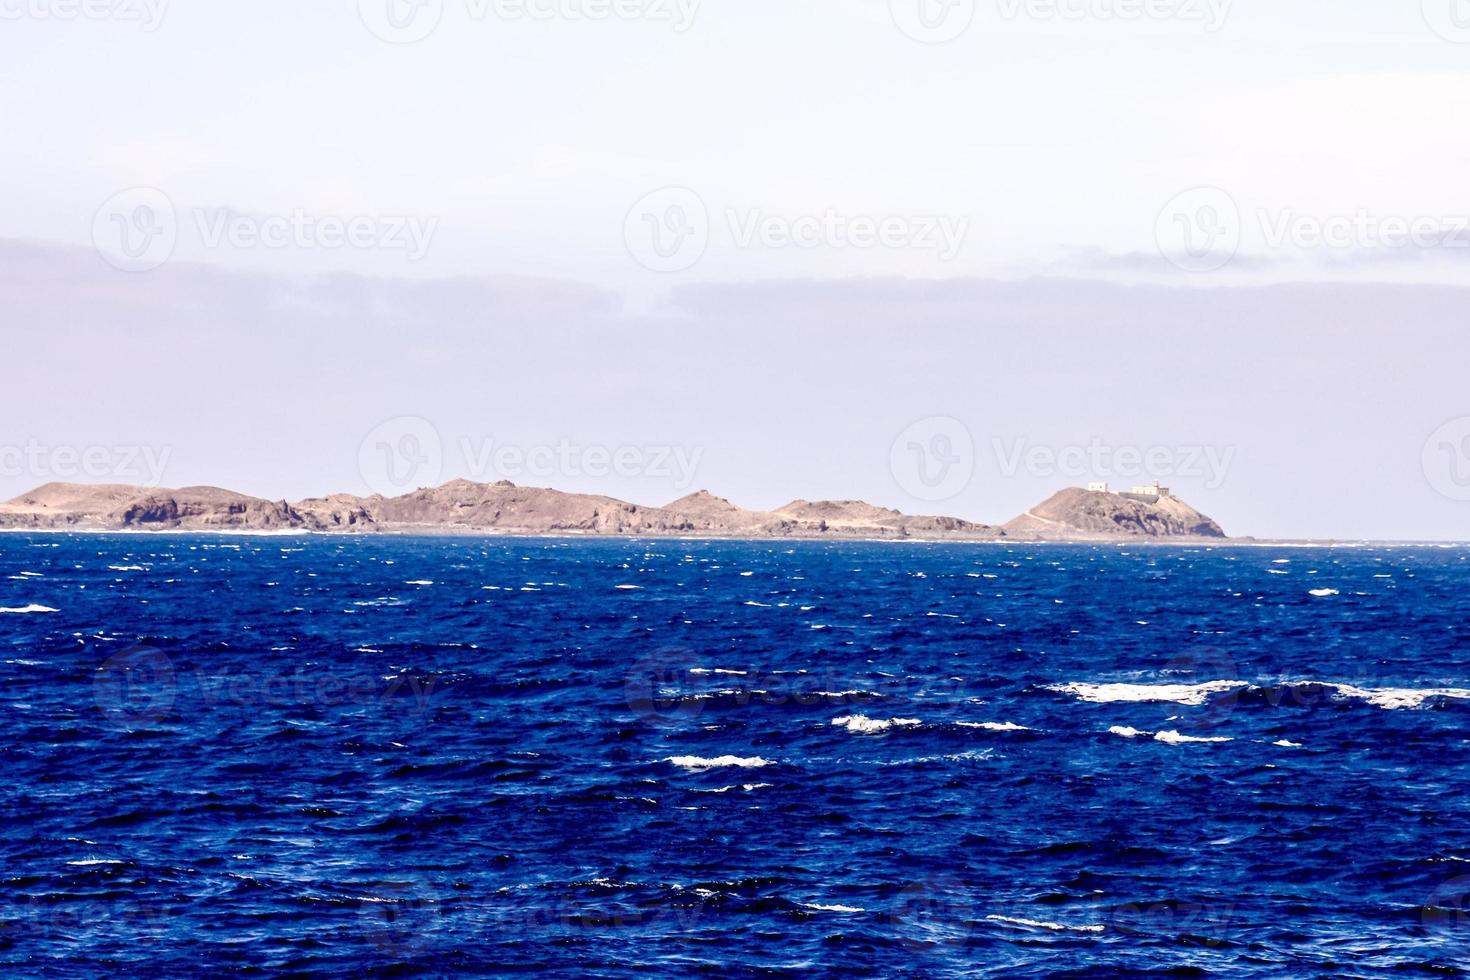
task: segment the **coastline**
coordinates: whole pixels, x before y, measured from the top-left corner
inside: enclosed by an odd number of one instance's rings
[[[1158,537],[1136,536],[1044,538],[997,537],[882,537],[851,535],[761,535],[634,533],[489,529],[470,526],[423,525],[379,528],[368,530],[291,528],[287,529],[216,528],[0,527],[0,535],[84,535],[88,536],[171,537],[206,536],[268,538],[414,538],[509,539],[571,541],[604,540],[731,543],[756,542],[803,544],[967,545],[1041,547],[1096,545],[1159,548],[1262,548],[1341,549],[1426,547],[1444,549],[1470,548],[1470,541],[1335,539],[1277,539],[1246,537]]]

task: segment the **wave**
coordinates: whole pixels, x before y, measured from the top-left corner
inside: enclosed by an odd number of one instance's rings
[[[23,614],[46,613],[55,613],[60,611],[54,608],[38,604],[29,604],[22,607],[0,607],[0,614]]]
[[[757,768],[772,765],[771,761],[758,756],[750,757],[741,757],[727,755],[711,758],[692,756],[684,756],[672,757],[666,760],[673,765],[692,770],[703,770],[728,767]]]
[[[831,725],[844,727],[850,732],[856,734],[874,734],[883,732],[895,727],[914,727],[921,724],[920,719],[904,718],[897,718],[886,720],[872,719],[862,715],[850,715],[832,719]]]
[[[1271,706],[1310,706],[1325,700],[1359,700],[1386,710],[1422,708],[1427,702],[1441,699],[1470,700],[1470,689],[1440,687],[1432,688],[1365,688],[1343,683],[1304,680],[1258,685],[1236,680],[1223,680],[1193,685],[1162,684],[1157,685],[1075,682],[1049,686],[1044,689],[1070,694],[1081,700],[1096,703],[1172,702],[1188,706],[1203,706],[1216,695],[1227,693],[1241,704],[1263,704]]]
[[[1188,736],[1173,730],[1165,730],[1157,732],[1152,732],[1125,726],[1112,726],[1108,733],[1130,738],[1150,737],[1159,742],[1173,745],[1193,743],[1218,743],[1231,742],[1233,738],[1220,736],[1212,737]]]
[[[1049,921],[999,915],[987,915],[986,920],[1003,924],[1059,932],[1077,932],[1094,934],[1104,932],[1106,927],[1102,925],[1091,924],[1087,925],[1070,925]]]
[[[804,903],[799,903],[802,907],[818,911],[822,911],[844,913],[863,913],[865,910],[861,908],[836,904]]]
[[[1152,685],[1121,683],[1093,683],[1075,682],[1049,686],[1045,689],[1073,695],[1082,700],[1095,703],[1136,702],[1172,702],[1190,706],[1203,706],[1214,694],[1251,687],[1246,681],[1224,680],[1191,685],[1174,684]]]
[[[962,722],[956,722],[958,727],[981,729],[991,731],[1013,732],[1018,731],[1032,731],[1029,727],[1007,722],[1002,723],[990,722]]]

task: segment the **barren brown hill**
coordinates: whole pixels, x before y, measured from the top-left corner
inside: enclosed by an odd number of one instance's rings
[[[998,536],[994,528],[950,517],[931,517],[906,515],[896,510],[880,507],[860,501],[815,501],[798,500],[775,510],[775,515],[804,527],[881,535],[924,536],[951,534],[975,536]]]
[[[287,529],[303,526],[300,516],[286,502],[273,502],[213,487],[192,487],[180,489],[134,487],[122,485],[87,485],[52,483],[0,505],[0,527],[133,529],[137,528],[182,529]]]
[[[1067,488],[1005,525],[1005,530],[1015,536],[1043,539],[1076,539],[1130,537],[1159,538],[1189,537],[1224,538],[1224,532],[1214,521],[1171,495],[1135,495]]]

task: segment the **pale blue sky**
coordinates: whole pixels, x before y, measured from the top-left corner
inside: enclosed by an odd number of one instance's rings
[[[390,44],[374,34],[389,0],[237,4],[104,0],[101,19],[69,16],[66,0],[0,0],[0,234],[6,241],[4,325],[23,375],[7,379],[0,446],[140,443],[170,450],[166,483],[219,482],[278,497],[362,485],[357,445],[377,423],[400,416],[429,417],[449,442],[671,444],[701,449],[698,481],[755,506],[830,494],[999,521],[1070,478],[1050,472],[994,473],[999,446],[1209,447],[1233,454],[1225,480],[1172,478],[1234,532],[1470,538],[1469,505],[1437,490],[1420,457],[1434,430],[1470,412],[1460,373],[1467,292],[1388,285],[1469,286],[1470,10],[1465,0],[1156,1],[1160,16],[1125,22],[1105,0],[1061,0],[1078,17],[1048,17],[1045,0],[981,0],[967,29],[945,44],[920,43],[900,28],[915,0],[874,0],[703,0],[681,32],[660,0],[622,0],[645,17],[519,19],[471,0],[444,0],[437,28],[414,44]],[[891,471],[889,444],[916,419],[960,418],[975,440],[975,479],[946,501],[917,500]],[[116,221],[162,199],[170,210],[168,248],[131,273],[113,269]],[[660,502],[684,490],[668,478],[560,474],[538,481]],[[694,209],[693,237],[665,263],[638,236]],[[1180,262],[1179,208],[1206,234],[1224,220],[1225,246]],[[322,222],[368,221],[361,246],[333,246]],[[33,465],[11,473],[0,454],[0,496],[39,482]],[[271,248],[249,236],[301,219],[312,229]],[[894,238],[863,246],[863,226],[888,222]],[[1396,225],[1421,229],[1409,245],[1394,239]]]

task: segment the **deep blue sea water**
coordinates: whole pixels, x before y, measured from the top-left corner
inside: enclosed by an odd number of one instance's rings
[[[890,976],[1441,976],[1470,965],[1470,551],[1427,547],[1373,548],[1038,546],[431,538],[0,534],[0,858],[0,972],[7,976],[436,975],[544,972],[569,976],[863,974]]]

